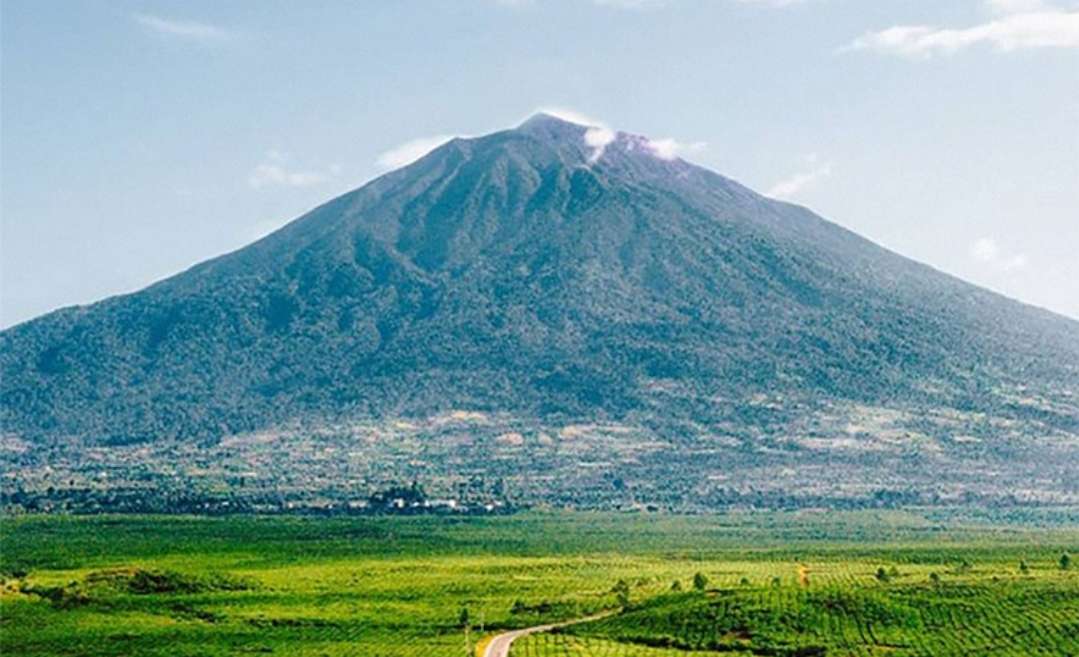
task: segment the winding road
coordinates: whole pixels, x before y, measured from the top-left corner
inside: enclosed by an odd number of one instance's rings
[[[508,657],[512,643],[517,639],[529,635],[548,631],[553,629],[600,619],[610,615],[615,612],[609,611],[583,618],[557,623],[537,626],[510,631],[494,636],[484,651],[482,657]]]

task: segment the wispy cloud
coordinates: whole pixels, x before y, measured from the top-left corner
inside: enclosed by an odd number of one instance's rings
[[[807,169],[794,174],[772,186],[765,194],[774,198],[787,200],[795,196],[805,189],[821,180],[830,176],[832,172],[831,162],[823,161],[814,153],[806,157]]]
[[[736,1],[742,4],[773,7],[786,7],[795,5],[804,4],[808,0],[738,0]]]
[[[1031,48],[1079,48],[1079,11],[1067,11],[1051,7],[1038,0],[989,0],[985,6],[993,17],[986,22],[963,28],[947,28],[925,25],[901,25],[867,33],[839,50],[856,51],[866,50],[915,58],[928,58],[938,54],[951,54],[976,45],[988,45],[1005,52]]]
[[[594,4],[618,9],[637,10],[657,9],[675,4],[676,0],[591,0]],[[748,5],[771,7],[784,7],[806,3],[809,0],[732,0],[737,3]],[[499,0],[504,3],[508,2],[513,3],[529,2],[532,0]]]
[[[685,155],[702,151],[708,147],[706,142],[700,141],[685,143],[669,138],[662,139],[648,139],[647,146],[655,156],[665,160],[672,160]]]
[[[671,4],[673,0],[592,0],[594,4],[601,6],[619,9],[638,10],[657,9]]]
[[[988,237],[983,237],[978,239],[970,245],[969,253],[972,258],[1002,272],[1008,272],[1024,268],[1028,264],[1027,256],[1022,253],[1005,253],[994,238]]]
[[[234,38],[235,33],[217,26],[205,23],[187,20],[180,20],[147,14],[134,14],[132,18],[141,26],[151,31],[162,34],[205,42],[219,41],[226,41]]]
[[[277,151],[271,150],[267,154],[263,162],[255,166],[248,176],[248,185],[254,189],[259,189],[270,186],[305,187],[320,184],[340,175],[341,169],[339,165],[332,165],[323,171],[317,170],[294,170],[287,166],[287,156]]]
[[[617,133],[604,122],[574,110],[562,107],[540,107],[535,112],[547,114],[566,121],[587,127],[584,137],[585,142],[592,150],[589,159],[589,163],[594,163],[601,158],[607,146],[616,139]]]
[[[615,140],[617,135],[615,131],[605,126],[592,126],[585,132],[584,139],[585,143],[594,150],[589,157],[589,163],[593,163],[599,160],[602,156],[607,146]]]
[[[643,10],[660,8],[672,4],[673,0],[591,0],[592,4],[603,7],[625,10]],[[540,0],[493,0],[494,4],[504,7],[515,8],[533,7],[540,4]]]
[[[455,135],[444,135],[417,138],[410,140],[380,154],[377,158],[376,162],[379,167],[388,170],[396,169],[412,163],[436,148],[455,138]]]
[[[590,0],[594,5],[613,9],[635,11],[660,9],[677,4],[677,0]],[[775,7],[783,7],[804,4],[810,0],[729,0],[735,3],[754,6]],[[515,8],[537,6],[541,0],[492,0],[496,5]]]

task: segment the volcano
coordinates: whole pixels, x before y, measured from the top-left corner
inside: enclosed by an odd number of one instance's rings
[[[350,426],[460,427],[454,435],[471,434],[473,448],[452,451],[456,469],[481,472],[497,453],[502,474],[526,472],[537,463],[529,448],[565,451],[575,432],[587,440],[565,463],[589,461],[661,487],[684,474],[692,454],[738,454],[722,462],[746,469],[782,451],[790,463],[893,457],[913,468],[992,463],[1008,468],[1079,455],[1079,323],[979,288],[889,251],[799,206],[770,199],[718,174],[674,157],[645,137],[577,125],[542,113],[511,130],[448,142],[416,161],[322,205],[245,248],[203,263],[135,293],[51,313],[0,333],[3,432],[31,452],[72,444],[110,447],[185,443],[211,449],[225,440],[266,431],[348,434]],[[1067,498],[1075,483],[1045,484]],[[382,448],[400,434],[386,428]]]

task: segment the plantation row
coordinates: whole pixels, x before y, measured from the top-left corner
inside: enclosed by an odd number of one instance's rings
[[[569,628],[563,632],[534,637],[514,649],[513,657],[594,654],[620,656],[696,652],[703,653],[785,655],[807,657],[818,655],[874,656],[1059,655],[1079,655],[1079,578],[1065,571],[1054,577],[1006,579],[986,571],[983,576],[958,583],[878,585],[808,585],[714,590],[664,594],[632,606],[622,614]]]
[[[622,643],[600,639],[560,634],[540,634],[529,636],[514,642],[510,657],[716,657],[717,653],[711,652],[688,651],[674,648],[657,648],[641,645]],[[722,657],[751,657],[751,652],[724,652]]]

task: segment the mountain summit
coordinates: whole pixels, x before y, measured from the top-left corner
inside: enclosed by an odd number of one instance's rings
[[[798,206],[770,199],[713,172],[667,155],[647,138],[574,124],[542,113],[511,129],[472,139],[453,139],[415,162],[322,205],[248,247],[215,259],[133,294],[52,313],[0,333],[3,431],[31,451],[65,445],[220,444],[221,440],[270,430],[342,435],[362,424],[392,443],[390,426],[443,427],[442,418],[485,418],[464,431],[480,444],[503,437],[474,460],[455,454],[463,471],[505,448],[504,471],[527,472],[548,449],[565,456],[564,433],[590,437],[576,456],[619,472],[655,449],[675,460],[709,453],[750,470],[780,452],[802,462],[893,454],[898,459],[940,458],[942,464],[1027,463],[1035,451],[1054,459],[1079,441],[1079,324],[976,287],[890,252]],[[639,477],[660,484],[681,476],[674,466],[655,465]]]

